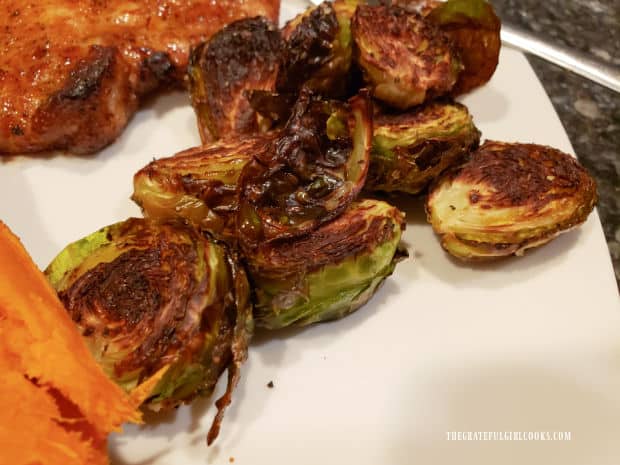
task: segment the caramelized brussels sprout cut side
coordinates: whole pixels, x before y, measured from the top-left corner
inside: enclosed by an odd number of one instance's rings
[[[93,355],[110,378],[129,392],[163,367],[169,368],[143,405],[153,410],[170,409],[201,395],[210,395],[223,371],[229,369],[229,381],[226,393],[217,403],[219,411],[209,434],[209,442],[215,439],[223,413],[239,376],[239,369],[247,355],[247,346],[252,333],[253,323],[247,278],[243,269],[237,266],[225,246],[204,237],[182,221],[158,221],[133,218],[106,227],[68,246],[54,259],[45,272],[85,339]]]
[[[350,25],[351,18],[358,3],[357,0],[337,0],[333,2],[324,2],[317,6],[311,8],[294,18],[286,24],[282,32],[285,41],[282,64],[277,79],[276,90],[281,93],[298,93],[303,86],[329,97],[344,96],[347,92],[348,75],[352,59],[352,49]]]
[[[399,114],[380,114],[374,116],[374,131],[369,172],[365,189],[392,192],[396,191],[414,194],[421,192],[434,179],[448,167],[453,165],[463,159],[465,155],[478,146],[480,135],[466,107],[457,103],[433,102],[408,112]]]
[[[354,43],[354,56],[366,79],[372,87],[374,97],[391,106],[403,110],[422,103],[428,99],[447,94],[452,90],[462,66],[457,53],[449,39],[440,29],[417,14],[394,6],[377,6],[359,5],[350,24]]]
[[[429,194],[427,202],[427,218],[441,239],[443,247],[451,254],[462,259],[485,259],[511,255],[521,255],[526,249],[544,244],[560,234],[584,222],[596,203],[597,195],[595,182],[583,167],[571,156],[549,147],[531,144],[506,143],[487,141],[464,164],[448,172],[438,181]]]
[[[280,33],[274,24],[264,17],[256,17],[236,21],[228,25],[212,36],[209,41],[198,46],[191,52],[188,72],[191,101],[197,116],[201,139],[204,144],[223,138],[227,138],[238,134],[250,134],[269,129],[271,122],[263,118],[252,109],[246,94],[253,90],[274,90],[279,66],[282,43]]]
[[[499,59],[499,53],[501,45],[500,33],[501,23],[490,3],[485,0],[449,0],[440,4],[428,13],[428,19],[434,23],[449,36],[459,53],[463,64],[463,69],[453,90],[451,95],[461,95],[488,82],[496,69]]]
[[[207,231],[217,238],[227,240],[236,237],[237,187],[241,171],[254,155],[269,152],[276,133],[267,133],[262,135],[251,136],[214,143],[209,145],[190,149],[171,157],[154,160],[134,175],[134,192],[132,198],[141,208],[146,217],[158,219],[181,217],[188,220],[203,231]]]
[[[250,255],[255,247],[264,241],[300,236],[307,233],[340,214],[354,200],[361,190],[366,178],[372,133],[371,111],[368,95],[364,93],[350,100],[349,104],[324,100],[303,90],[285,127],[273,145],[273,151],[255,155],[253,160],[244,167],[239,182],[239,207],[237,221],[239,239],[245,255]]]
[[[343,214],[307,235],[296,239],[277,241],[259,246],[255,255],[248,257],[250,277],[255,289],[255,318],[258,326],[274,329],[292,325],[303,325],[340,318],[352,312],[369,300],[383,280],[393,272],[395,265],[403,256],[398,247],[405,218],[400,211],[384,202],[373,200],[363,200],[352,203]]]

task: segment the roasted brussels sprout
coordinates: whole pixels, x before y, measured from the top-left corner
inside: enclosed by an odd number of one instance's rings
[[[269,152],[276,133],[266,134],[228,140],[184,151],[172,157],[155,160],[136,173],[134,177],[134,192],[132,198],[141,208],[144,215],[150,218],[168,218],[181,217],[188,220],[201,229],[209,232],[219,239],[228,240],[236,236],[237,186],[242,169],[256,154]]]
[[[584,222],[596,203],[597,197],[595,181],[574,158],[553,148],[531,144],[506,143],[487,141],[461,166],[447,172],[430,191],[427,202],[427,216],[435,231],[441,238],[443,247],[451,254],[462,259],[484,259],[512,255],[521,255],[526,249],[544,244],[563,232]]]
[[[236,21],[228,25],[212,36],[210,40],[201,44],[191,51],[188,69],[189,85],[191,101],[197,115],[201,141],[205,143],[239,134],[249,134],[268,129],[271,123],[252,110],[246,94],[253,90],[274,90],[279,65],[282,38],[276,26],[264,17],[255,17]]]
[[[307,235],[297,239],[280,241],[260,245],[253,256],[247,257],[250,275],[255,291],[255,317],[257,325],[272,329],[293,325],[305,325],[317,322],[340,318],[352,312],[368,301],[382,281],[393,272],[396,262],[404,255],[397,249],[405,219],[400,211],[384,202],[373,200],[364,200],[352,203],[343,214]]]
[[[302,13],[287,23],[282,32],[285,41],[282,64],[277,79],[276,88],[278,92],[296,94],[303,86],[327,96],[343,96],[347,91],[348,74],[352,59],[352,50],[350,22],[358,2],[357,0],[337,0],[333,2],[325,2]]]
[[[458,52],[464,67],[459,74],[457,82],[451,92],[453,96],[463,94],[489,81],[498,64],[501,43],[500,36],[501,23],[494,11],[492,5],[485,0],[449,0],[445,1],[429,0],[391,0],[391,4],[422,15],[427,20],[438,26],[450,39]]]
[[[372,87],[374,96],[378,99],[398,109],[406,109],[422,103],[428,99],[449,93],[455,84],[462,65],[457,53],[449,39],[440,29],[417,14],[395,6],[372,6],[364,5],[357,8],[351,23],[351,29],[354,42],[354,56],[366,79]]]
[[[463,66],[451,95],[459,95],[465,93],[488,82],[497,67],[501,43],[500,34],[501,23],[490,3],[485,0],[450,0],[442,2],[428,13],[428,19],[437,25],[451,39],[459,53]]]
[[[363,187],[368,169],[372,127],[369,97],[364,93],[350,100],[348,106],[338,102],[324,100],[303,89],[285,128],[273,144],[272,152],[257,153],[251,162],[244,167],[239,180],[239,209],[237,215],[237,225],[240,242],[246,256],[251,254],[251,250],[264,241],[300,236],[307,233],[340,214],[356,197]]]
[[[92,353],[107,374],[128,392],[145,379],[167,365],[168,370],[144,405],[153,410],[167,409],[192,400],[196,395],[210,395],[221,373],[228,368],[229,378],[226,394],[217,401],[218,413],[208,437],[209,442],[215,439],[223,413],[239,376],[239,369],[247,354],[247,347],[253,325],[248,283],[243,269],[237,266],[225,247],[200,235],[195,229],[180,221],[157,222],[153,220],[132,218],[106,227],[68,246],[54,259],[45,272],[74,321],[82,333]]]
[[[478,146],[480,134],[473,121],[466,107],[458,103],[432,102],[407,113],[395,114],[375,114],[372,146],[369,172],[365,188],[369,190],[397,191],[415,194],[421,191],[446,168],[458,162],[470,151]]]
[[[303,234],[342,212],[361,190],[367,174],[371,132],[370,110],[367,94],[352,99],[350,105],[325,100],[304,91],[293,109],[293,114],[282,131],[224,141],[210,145],[187,150],[171,157],[153,161],[134,175],[134,193],[132,197],[148,217],[159,218],[184,217],[202,229],[225,241],[236,240],[241,235],[247,244],[287,236]]]

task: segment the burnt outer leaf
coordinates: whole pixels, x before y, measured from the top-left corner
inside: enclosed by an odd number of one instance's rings
[[[280,93],[298,93],[303,86],[327,96],[342,96],[347,92],[348,73],[351,63],[351,48],[350,19],[357,3],[352,0],[338,0],[334,2],[324,2],[310,9],[288,22],[282,31],[285,42],[282,58],[282,64],[277,77],[276,90]]]
[[[251,107],[246,94],[253,90],[274,90],[279,66],[282,43],[280,33],[274,24],[263,16],[235,21],[214,34],[209,41],[201,44],[191,51],[188,72],[191,101],[197,115],[201,139],[205,143],[240,134],[250,134],[269,127],[270,123],[262,119]]]
[[[596,203],[597,195],[595,182],[585,169],[571,156],[553,148],[534,144],[508,143],[487,141],[461,165],[450,170],[438,180],[431,190],[427,202],[427,215],[436,233],[441,236],[444,248],[460,259],[484,259],[522,253],[526,249],[546,243],[558,235],[584,222]]]
[[[328,3],[323,3],[303,14],[299,20],[293,23],[289,22],[283,33],[286,41],[283,53],[283,63],[277,78],[276,90],[280,92],[297,92],[308,78],[328,61],[331,53],[332,43],[335,39],[338,31],[338,21],[332,6]]]
[[[425,20],[419,15],[395,6],[377,6],[359,5],[350,24],[354,43],[354,58],[362,70],[365,78],[371,86],[375,97],[393,107],[403,110],[422,103],[426,100],[449,93],[456,82],[461,65],[457,52],[448,38],[437,26]]]
[[[248,250],[253,250],[260,242],[289,237],[295,237],[307,233],[342,212],[361,190],[367,175],[372,128],[370,105],[368,95],[364,92],[345,105],[338,102],[322,100],[306,89],[301,93],[285,128],[273,144],[272,150],[257,155],[243,169],[239,183],[239,205],[237,225],[242,245]]]
[[[228,366],[228,373],[227,386],[225,392],[216,402],[217,413],[207,435],[207,444],[211,445],[218,436],[225,411],[232,401],[232,394],[238,383],[240,378],[242,364],[247,360],[249,343],[254,331],[253,306],[250,300],[250,290],[248,278],[244,267],[240,265],[241,259],[236,251],[231,250],[227,258],[232,275],[234,294],[234,314],[229,315],[235,322],[230,349],[232,358]]]
[[[452,91],[452,95],[461,95],[488,82],[494,73],[498,63],[501,44],[500,34],[501,22],[490,3],[485,0],[448,0],[429,12],[427,18],[441,28],[452,40],[460,54],[464,69],[459,75],[457,83]]]

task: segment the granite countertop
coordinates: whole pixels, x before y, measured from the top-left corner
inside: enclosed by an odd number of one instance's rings
[[[570,139],[576,154],[582,163],[593,175],[598,183],[599,199],[598,209],[613,263],[617,283],[620,289],[620,94],[583,78],[538,58],[527,55],[528,59],[549,95]],[[604,62],[620,67],[620,0],[498,0],[490,0],[502,20],[537,34],[542,39],[578,50]]]

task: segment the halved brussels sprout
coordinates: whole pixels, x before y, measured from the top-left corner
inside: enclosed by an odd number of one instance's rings
[[[255,320],[257,325],[271,329],[294,325],[303,325],[340,318],[352,312],[369,300],[383,280],[393,272],[395,265],[403,256],[398,247],[404,223],[404,216],[399,210],[384,202],[373,200],[364,200],[352,203],[343,214],[307,235],[296,239],[273,242],[259,246],[255,254],[247,257],[250,275],[255,291]]]
[[[451,254],[462,259],[485,259],[511,255],[521,255],[526,249],[544,244],[560,234],[584,222],[596,203],[597,197],[595,181],[574,158],[556,149],[539,145],[487,141],[461,166],[446,173],[430,191],[427,202],[427,216],[435,231],[441,238],[443,247]]]
[[[372,146],[369,172],[365,188],[369,190],[397,191],[415,194],[421,191],[446,168],[460,161],[465,155],[478,146],[480,135],[466,107],[457,103],[432,102],[407,113],[397,114],[375,114]]]
[[[153,220],[133,218],[106,227],[68,246],[52,261],[45,273],[83,335],[90,350],[108,376],[129,392],[164,366],[169,368],[143,405],[153,410],[169,409],[200,395],[210,395],[221,373],[228,368],[229,378],[226,394],[217,401],[218,413],[208,436],[209,443],[215,439],[223,413],[239,376],[239,369],[245,359],[253,325],[248,283],[245,273],[231,257],[225,246],[203,237],[195,229],[180,221],[157,222]]]
[[[501,44],[500,33],[501,23],[494,11],[492,5],[485,0],[449,0],[446,2],[442,2],[434,9],[429,12],[428,19],[440,27],[442,31],[448,35],[458,51],[463,64],[463,68],[451,93],[453,95],[463,94],[488,82],[494,73],[498,63]]]
[[[485,0],[449,0],[445,1],[429,0],[391,0],[392,4],[422,15],[427,20],[438,26],[450,39],[458,52],[464,67],[459,74],[457,82],[451,92],[453,96],[463,94],[489,81],[497,66],[499,58],[499,52],[501,44],[500,33],[501,22],[495,13],[492,5]]]
[[[372,129],[369,95],[363,93],[351,99],[348,105],[333,101],[324,100],[303,89],[286,126],[273,144],[273,150],[256,154],[252,161],[244,167],[239,180],[239,205],[237,224],[240,242],[246,255],[260,243],[277,239],[299,236],[307,233],[340,214],[356,197],[364,185],[368,168]]]
[[[394,6],[372,6],[364,5],[357,8],[351,23],[351,29],[355,46],[354,57],[363,71],[365,78],[373,88],[373,93],[376,98],[398,109],[406,109],[424,102],[425,100],[449,93],[455,84],[462,65],[457,53],[449,39],[440,29],[417,14]]]
[[[239,177],[244,166],[257,154],[270,151],[276,133],[262,134],[219,142],[205,146],[189,149],[171,157],[154,160],[134,175],[134,192],[132,198],[141,208],[145,216],[158,219],[181,217],[187,219],[200,229],[209,232],[218,238],[226,240],[236,236],[237,188]]]
[[[285,42],[282,65],[278,74],[276,88],[279,93],[298,93],[303,86],[327,96],[341,96],[346,93],[349,71],[352,59],[352,50],[350,21],[358,2],[357,0],[337,0],[333,2],[324,2],[307,10],[287,23],[282,31]]]
[[[202,142],[206,143],[239,134],[249,134],[270,128],[270,123],[254,111],[250,105],[246,94],[253,90],[274,90],[279,66],[282,39],[276,26],[265,17],[255,17],[236,21],[226,26],[209,39],[192,50],[188,70],[190,97],[198,119],[198,125]]]

